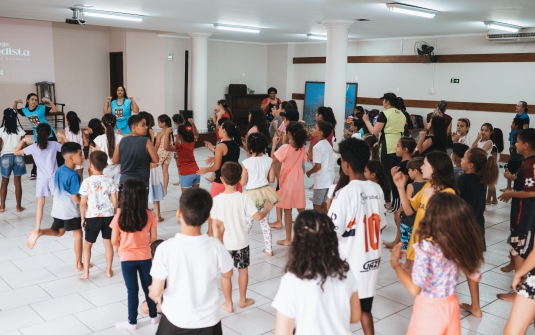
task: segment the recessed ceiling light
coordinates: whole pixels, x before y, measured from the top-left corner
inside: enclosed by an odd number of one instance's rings
[[[230,25],[224,24],[220,24],[216,23],[215,22],[214,27],[221,30],[225,30],[242,32],[255,33],[259,33],[261,29],[261,28],[242,26]]]
[[[327,40],[327,36],[326,35],[312,34],[307,34],[307,36],[309,39],[318,40]]]
[[[134,14],[123,13],[115,12],[104,11],[92,9],[83,9],[83,14],[86,16],[104,18],[122,20],[140,22],[143,20],[143,16]]]
[[[369,19],[354,19],[357,21],[362,22],[367,22],[372,20]]]
[[[517,32],[523,27],[510,24],[500,22],[492,21],[484,21],[484,23],[488,28],[493,29],[502,30],[510,32]]]
[[[387,3],[386,5],[389,9],[391,11],[407,14],[412,15],[429,18],[432,18],[439,12],[434,10],[418,7],[403,4],[397,3]]]

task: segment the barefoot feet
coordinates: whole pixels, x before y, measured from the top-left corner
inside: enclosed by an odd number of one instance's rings
[[[463,303],[460,306],[460,308],[470,313],[475,317],[480,318],[482,317],[482,313],[480,308],[473,308],[471,304]]]
[[[42,231],[39,229],[34,229],[33,231],[32,229],[30,236],[27,240],[26,244],[29,249],[33,249],[38,238],[42,235]]]
[[[271,256],[273,256],[273,252],[268,252],[264,249],[263,251],[266,255]]]
[[[283,227],[281,222],[280,221],[276,221],[272,223],[269,223],[270,228],[273,229],[282,229]]]
[[[391,249],[400,242],[399,240],[395,240],[391,242],[383,242],[383,244],[386,248]]]
[[[240,308],[244,308],[248,306],[252,305],[256,302],[254,300],[249,298],[245,298],[245,300],[239,302],[239,306]]]
[[[230,302],[226,302],[221,305],[221,306],[225,311],[229,313],[233,313],[234,312],[232,303]]]
[[[111,278],[113,275],[113,270],[111,269],[107,270],[106,271],[106,276],[107,278]]]
[[[21,212],[25,210],[25,208],[23,207],[17,207],[16,210],[17,212]],[[5,210],[1,209],[0,211],[2,212]]]
[[[288,239],[284,240],[279,240],[276,242],[278,245],[289,246],[291,245],[291,240],[287,240]]]

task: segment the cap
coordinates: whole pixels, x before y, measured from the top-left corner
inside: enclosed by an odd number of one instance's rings
[[[453,146],[453,153],[459,158],[463,158],[467,150],[469,150],[469,148],[467,145],[460,143],[455,143]]]
[[[294,109],[289,109],[288,111],[287,109],[285,116],[288,121],[292,122],[296,121],[295,122],[299,121],[300,116],[298,111]]]
[[[383,100],[391,101],[398,98],[397,97],[394,93],[386,93],[380,98],[378,99]]]

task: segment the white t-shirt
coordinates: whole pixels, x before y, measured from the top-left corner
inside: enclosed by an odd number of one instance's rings
[[[350,328],[351,311],[350,300],[352,295],[358,291],[358,285],[353,273],[349,271],[346,279],[342,280],[335,278],[328,278],[323,285],[323,292],[319,280],[305,280],[297,278],[293,273],[286,273],[281,279],[279,290],[272,304],[273,307],[286,316],[295,320],[294,323],[297,335],[303,334],[308,335],[312,334],[331,335],[351,335]]]
[[[94,143],[98,146],[101,151],[105,152],[108,156],[108,162],[107,160],[108,165],[114,164],[112,162],[112,156],[111,158],[108,151],[108,147],[107,134],[97,136],[94,140]],[[115,146],[117,146],[120,142],[123,137],[123,136],[118,134],[114,134],[115,136]]]
[[[18,126],[17,130],[18,134],[8,134],[5,128],[6,127],[1,127],[0,130],[0,136],[3,142],[2,150],[1,151],[1,155],[8,154],[13,154],[16,148],[20,142],[22,137],[26,135],[25,131],[22,127]]]
[[[222,193],[213,198],[213,205],[210,214],[211,218],[223,222],[225,229],[223,239],[226,249],[230,251],[235,251],[243,249],[249,245],[249,237],[245,221],[246,215],[253,216],[258,211],[253,200],[245,194],[238,192],[228,194]]]
[[[359,298],[362,299],[374,296],[376,287],[381,254],[381,224],[385,221],[384,204],[385,204],[383,191],[379,185],[371,181],[353,180],[336,194],[333,200],[328,214],[333,221],[339,242],[340,257],[348,262],[352,271],[356,278],[359,285]]]
[[[113,193],[117,193],[118,189],[115,183],[109,178],[102,175],[93,175],[83,180],[83,181],[80,187],[79,194],[83,196],[87,196],[87,209],[85,217],[87,218],[102,217],[111,217],[115,215],[115,209],[111,198]]]
[[[325,189],[329,188],[332,184],[334,179],[334,155],[332,147],[327,140],[324,139],[318,142],[313,148],[313,163],[321,163],[321,169],[314,174],[314,189]]]
[[[248,176],[247,184],[246,185],[246,189],[249,190],[265,186],[269,184],[267,177],[272,163],[272,159],[266,155],[261,155],[263,156],[257,157],[253,156],[244,160],[242,163],[247,170]]]
[[[469,134],[468,133],[464,136],[460,137],[458,143],[464,144],[470,146],[471,148],[472,142],[470,140]]]
[[[219,274],[226,273],[233,269],[233,261],[228,252],[218,240],[207,235],[191,236],[178,233],[174,237],[160,244],[157,248],[150,273],[153,278],[168,281],[163,294],[162,311],[171,323],[177,327],[194,329],[215,326],[221,319],[220,312],[219,293],[217,282]]]

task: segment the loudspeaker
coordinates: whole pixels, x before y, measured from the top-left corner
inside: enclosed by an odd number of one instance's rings
[[[247,93],[247,86],[244,84],[231,84],[229,85],[229,89],[228,91],[230,95],[246,95]]]
[[[179,113],[180,114],[184,117],[185,121],[185,123],[189,124],[188,120],[189,118],[193,118],[193,111],[191,110],[180,110]]]

